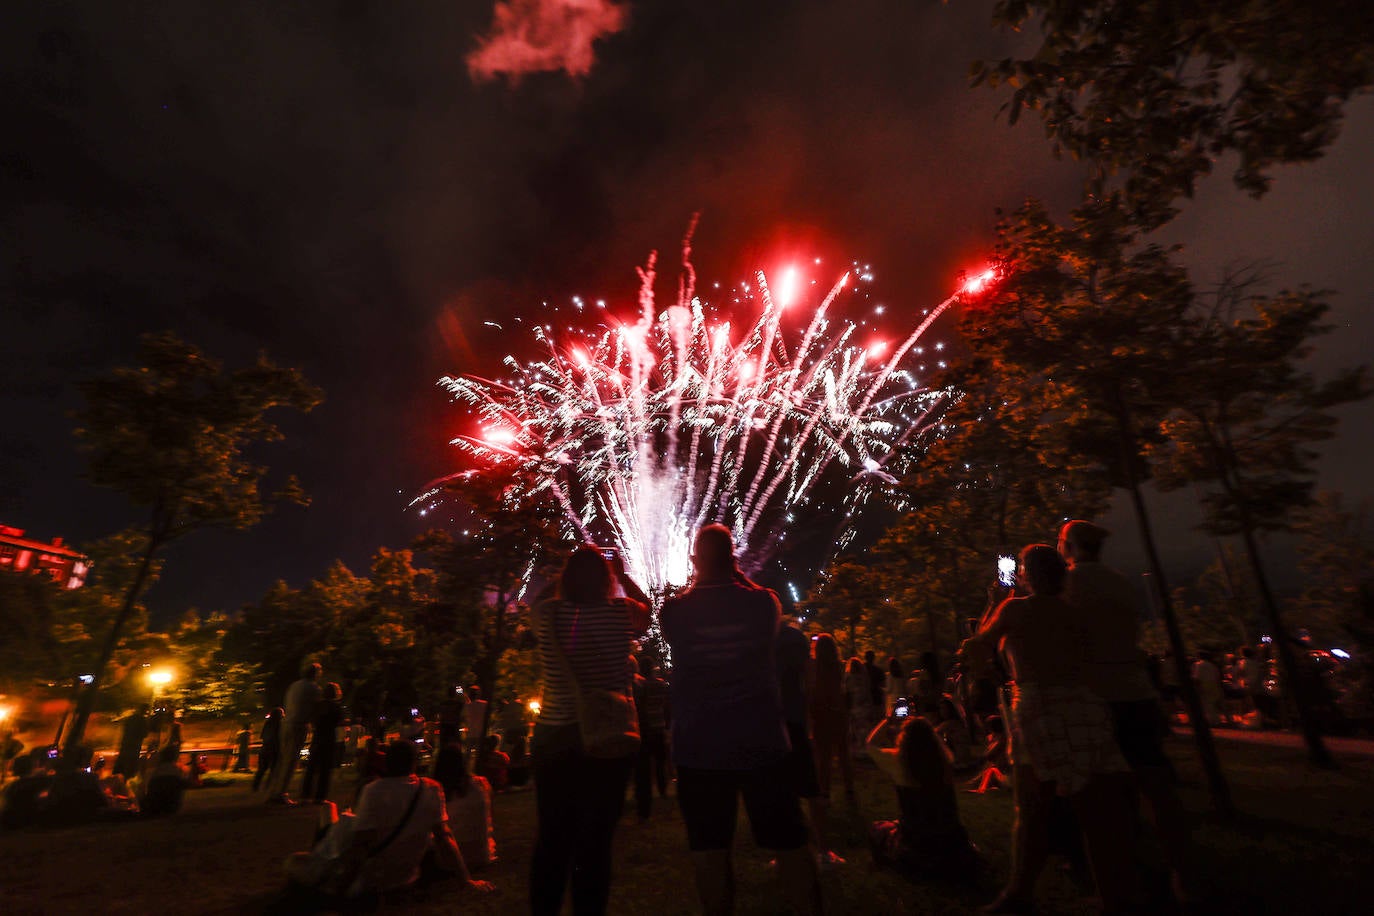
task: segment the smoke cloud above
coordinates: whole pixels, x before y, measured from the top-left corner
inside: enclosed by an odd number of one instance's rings
[[[595,57],[593,46],[595,40],[622,30],[626,17],[625,9],[607,0],[507,0],[495,6],[491,31],[467,58],[468,70],[476,80],[490,80],[501,74],[516,80],[522,75],[539,72],[565,71],[572,76],[584,76],[591,72]]]

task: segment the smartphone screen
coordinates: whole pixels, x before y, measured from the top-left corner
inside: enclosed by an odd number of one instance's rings
[[[1016,583],[1016,572],[1017,562],[1015,557],[1004,555],[998,557],[997,566],[999,584],[1006,587],[1014,587]]]

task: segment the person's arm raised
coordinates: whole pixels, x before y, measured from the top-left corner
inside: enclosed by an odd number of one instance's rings
[[[623,557],[617,552],[611,561],[612,571],[623,592],[631,600],[632,620],[635,631],[641,634],[647,630],[650,623],[650,598],[628,574],[625,568]]]
[[[876,725],[870,733],[865,744],[866,750],[870,757],[884,774],[894,783],[903,782],[901,765],[896,747],[888,747],[889,737],[893,729],[894,720],[886,717]]]

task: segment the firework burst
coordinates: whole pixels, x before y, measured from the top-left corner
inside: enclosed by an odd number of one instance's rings
[[[555,336],[549,325],[533,329],[543,356],[527,363],[507,356],[508,379],[450,376],[439,383],[473,412],[482,429],[451,443],[481,462],[512,465],[520,482],[510,497],[518,501],[554,499],[573,535],[585,541],[617,545],[632,573],[654,594],[688,581],[692,532],[716,520],[732,526],[746,571],[762,567],[821,492],[842,503],[850,519],[874,490],[896,480],[917,450],[950,393],[921,387],[907,363],[922,336],[959,293],[928,311],[897,347],[857,343],[858,325],[831,317],[831,307],[851,283],[871,279],[864,270],[845,273],[818,302],[805,303],[796,270],[783,271],[775,291],[762,271],[742,289],[741,305],[752,305],[757,314],[742,328],[720,318],[698,297],[689,249],[685,248],[676,301],[661,310],[655,299],[655,258],[641,268],[638,319]],[[789,343],[783,316],[802,308],[813,309],[796,344]],[[416,502],[434,499],[447,481],[439,481]]]

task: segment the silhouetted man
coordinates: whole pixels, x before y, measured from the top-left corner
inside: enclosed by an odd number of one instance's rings
[[[1101,549],[1109,531],[1085,520],[1071,520],[1060,528],[1057,548],[1069,567],[1062,597],[1080,613],[1085,644],[1083,675],[1087,685],[1110,706],[1117,743],[1151,809],[1173,875],[1174,891],[1181,898],[1186,896],[1184,875],[1188,872],[1190,840],[1179,799],[1172,785],[1173,770],[1161,744],[1167,728],[1139,641],[1140,617],[1136,593],[1125,577],[1100,562]]]
[[[274,789],[267,800],[269,804],[292,804],[288,791],[291,779],[309,734],[309,729],[317,707],[323,696],[323,689],[319,683],[322,667],[317,663],[312,663],[303,669],[301,678],[291,684],[286,693],[284,706],[285,712],[280,732],[281,754],[274,777]]]
[[[672,752],[678,775],[678,795],[688,837],[700,899],[706,914],[730,914],[734,908],[734,878],[731,854],[739,797],[743,798],[757,845],[775,851],[784,892],[797,912],[807,914],[822,912],[816,860],[808,842],[808,827],[786,762],[790,747],[780,699],[774,649],[782,614],[776,594],[747,580],[736,567],[731,531],[723,525],[709,525],[697,532],[693,560],[697,576],[690,590],[665,602],[661,615],[662,632],[672,651],[674,673],[670,688],[672,715]]]

